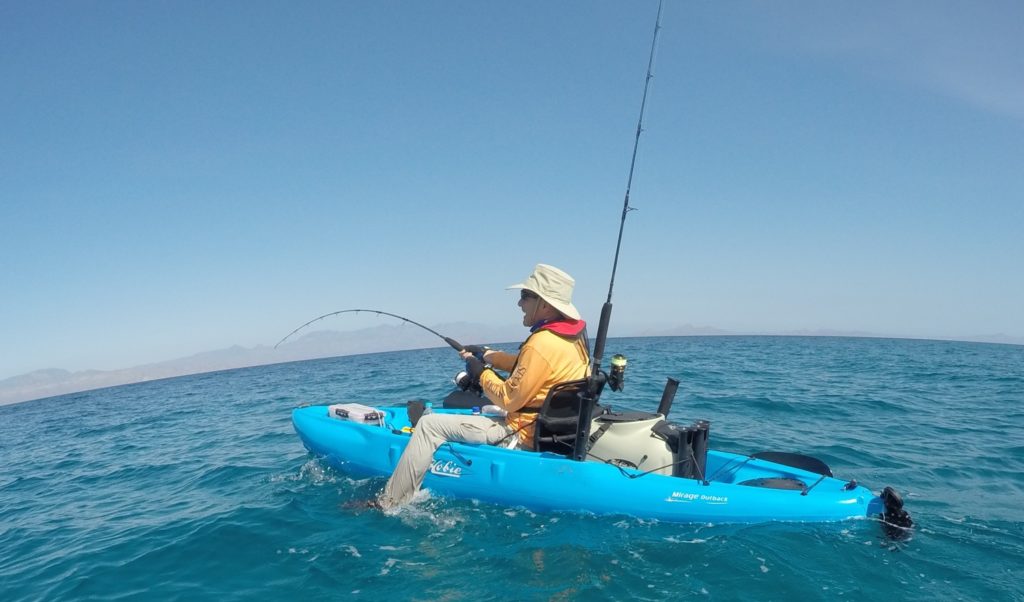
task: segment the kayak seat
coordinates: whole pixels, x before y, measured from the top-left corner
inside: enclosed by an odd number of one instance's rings
[[[587,379],[562,382],[552,387],[539,410],[535,424],[534,443],[534,451],[558,453],[564,455],[571,455],[574,447],[582,394],[587,386]],[[607,413],[608,409],[596,403],[591,417],[596,417]]]

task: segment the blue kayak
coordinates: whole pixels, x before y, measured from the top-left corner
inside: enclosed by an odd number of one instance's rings
[[[855,482],[833,478],[829,469],[814,471],[761,458],[707,449],[704,478],[685,478],[610,462],[573,460],[560,454],[463,443],[446,443],[437,450],[423,486],[438,495],[472,499],[507,506],[523,507],[536,511],[587,512],[600,515],[624,515],[673,522],[754,523],[773,521],[820,522],[879,516],[886,510],[883,499]],[[307,449],[338,469],[359,476],[390,476],[409,440],[410,421],[405,407],[377,408],[382,418],[371,423],[330,417],[327,406],[307,406],[293,411],[293,425]],[[443,409],[444,413],[469,413],[469,410]]]

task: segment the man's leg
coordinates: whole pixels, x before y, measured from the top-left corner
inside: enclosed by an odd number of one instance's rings
[[[466,442],[484,444],[494,444],[511,433],[502,420],[483,416],[435,413],[423,416],[417,424],[414,432],[393,473],[378,500],[382,508],[389,508],[407,503],[420,487],[436,450],[445,441]]]

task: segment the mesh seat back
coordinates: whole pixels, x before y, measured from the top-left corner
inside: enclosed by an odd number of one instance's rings
[[[581,403],[581,395],[586,390],[587,379],[581,379],[558,384],[551,388],[537,416],[534,441],[535,451],[548,451],[565,454],[571,453],[574,444]],[[603,414],[607,410],[596,403],[592,416]]]

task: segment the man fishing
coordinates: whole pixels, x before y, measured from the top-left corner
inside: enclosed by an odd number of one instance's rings
[[[521,447],[532,450],[536,415],[553,385],[586,377],[589,365],[589,355],[585,333],[585,324],[571,300],[575,281],[568,273],[549,265],[539,263],[525,281],[507,288],[521,290],[518,305],[523,313],[523,325],[530,328],[530,334],[515,354],[472,346],[461,352],[469,375],[480,384],[486,398],[508,414],[503,417],[431,413],[421,418],[391,477],[376,501],[377,506],[388,509],[407,503],[421,486],[434,454],[439,446],[448,441],[498,445],[516,437]],[[508,379],[502,378],[494,369],[508,372]]]

